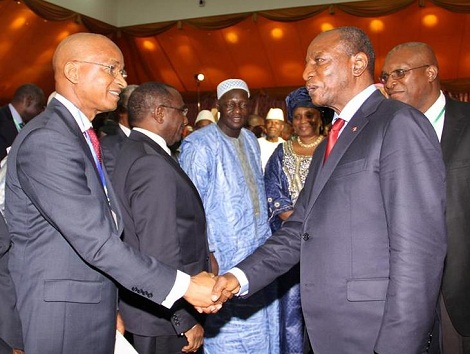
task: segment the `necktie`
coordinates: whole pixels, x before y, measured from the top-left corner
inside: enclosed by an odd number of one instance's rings
[[[345,120],[338,118],[333,125],[329,133],[328,137],[327,146],[324,159],[324,163],[325,163],[338,138],[339,133],[341,129],[344,125],[345,124]]]
[[[100,145],[99,140],[93,128],[89,128],[87,131],[89,136],[95,152],[97,157],[100,164],[102,163]]]
[[[22,129],[24,127],[25,123],[23,122],[22,122],[18,124],[19,128]]]

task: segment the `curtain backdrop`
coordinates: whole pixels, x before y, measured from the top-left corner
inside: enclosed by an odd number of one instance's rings
[[[177,29],[186,28],[209,31],[225,29],[248,20],[256,23],[262,21],[293,22],[306,20],[322,14],[332,14],[343,12],[349,15],[366,18],[384,16],[389,15],[411,6],[423,8],[428,3],[454,13],[470,13],[470,1],[466,0],[382,0],[366,1],[329,5],[322,5],[285,9],[236,14],[141,25],[118,28],[94,19],[46,2],[42,0],[22,0],[36,15],[49,21],[71,21],[84,27],[89,31],[106,35],[116,42],[119,46],[123,45],[128,48],[128,54],[134,63],[140,63],[134,76],[138,78],[140,73],[144,76],[151,76],[153,63],[148,60],[137,47],[139,39],[154,36]],[[271,107],[285,108],[284,100],[286,89],[290,89],[284,86],[281,96],[275,89],[266,89],[252,90],[253,112],[264,116]],[[456,99],[469,102],[470,92],[470,78],[460,78],[453,80],[442,80],[442,87],[444,91]],[[202,92],[200,100],[202,110],[214,108],[216,99],[214,92]],[[190,103],[191,112],[189,117],[192,122],[197,112],[197,107],[196,103]],[[195,101],[193,96],[191,102]]]

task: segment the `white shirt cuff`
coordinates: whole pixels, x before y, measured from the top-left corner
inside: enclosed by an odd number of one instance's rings
[[[231,269],[227,272],[233,274],[237,279],[240,285],[240,289],[236,296],[244,296],[248,294],[249,290],[249,283],[247,278],[244,272],[240,269],[236,267],[235,267]]]
[[[174,285],[165,299],[162,303],[162,306],[164,306],[168,309],[172,307],[175,302],[184,296],[189,287],[190,283],[190,275],[187,274],[178,270],[177,269],[177,273]]]

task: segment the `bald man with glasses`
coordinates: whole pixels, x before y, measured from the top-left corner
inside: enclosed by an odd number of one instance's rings
[[[470,354],[470,271],[470,195],[469,191],[470,171],[470,104],[453,100],[443,94],[440,83],[438,62],[433,50],[427,43],[409,42],[397,46],[390,51],[386,57],[380,78],[389,97],[406,103],[418,109],[427,117],[433,126],[440,141],[446,168],[446,220],[448,236],[448,247],[441,291],[440,304],[442,323],[442,333],[444,354]]]

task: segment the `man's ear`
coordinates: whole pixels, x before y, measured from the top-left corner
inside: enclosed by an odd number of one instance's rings
[[[361,76],[366,69],[367,69],[368,63],[368,59],[365,53],[361,52],[358,53],[352,57],[353,62],[353,66],[352,71],[353,69],[353,75],[357,77]]]
[[[72,62],[67,62],[64,67],[64,75],[71,83],[76,84],[78,83],[79,77],[78,68],[76,64]]]
[[[435,80],[437,78],[439,69],[438,71],[437,65],[436,67],[435,65],[430,65],[430,66],[426,68],[426,74],[429,82],[431,82]]]
[[[160,124],[164,122],[164,107],[160,106],[157,106],[154,111],[154,116],[156,121]]]
[[[32,96],[30,95],[28,95],[24,97],[22,101],[23,106],[26,108],[30,106],[34,103],[34,100]]]

